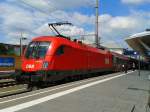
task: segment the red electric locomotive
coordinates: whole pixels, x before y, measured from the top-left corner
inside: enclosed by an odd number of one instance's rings
[[[55,37],[49,36],[44,36],[38,37],[32,40],[32,41],[28,46],[25,51],[22,58],[22,69],[17,71],[16,75],[17,73],[16,80],[23,82],[21,81],[36,83],[36,84],[42,82],[46,83],[55,81],[63,79],[69,77],[74,77],[78,75],[86,75],[86,74],[99,72],[106,71],[113,71],[117,69],[118,70],[119,63],[124,62],[119,60],[124,60],[123,56],[112,53],[108,50],[104,50],[93,47],[83,44],[79,41],[72,41],[65,37],[64,39],[59,33],[59,36],[53,36]],[[52,23],[52,27],[54,27]]]
[[[44,36],[33,39],[32,41],[28,46],[23,55],[22,60],[22,69],[19,73],[18,78],[24,80],[34,82],[46,82],[60,80],[67,77],[72,77],[76,75],[78,75],[92,73],[104,71],[109,71],[113,69],[112,66],[113,66],[112,61],[112,55],[109,51],[105,50],[103,50],[88,46],[79,42],[77,42],[71,41],[65,38],[53,37],[47,36]]]

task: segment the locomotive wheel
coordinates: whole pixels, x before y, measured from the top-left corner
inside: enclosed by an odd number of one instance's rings
[[[39,86],[37,86],[41,84],[37,83],[34,83],[30,82],[28,85],[28,87],[27,87],[29,91],[34,91],[39,89]]]

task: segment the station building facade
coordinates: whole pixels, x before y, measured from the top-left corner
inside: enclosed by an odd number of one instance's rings
[[[21,67],[21,63],[20,50],[20,45],[16,45],[10,44],[0,43],[0,71],[6,71],[18,69]],[[24,49],[26,46],[23,46]]]

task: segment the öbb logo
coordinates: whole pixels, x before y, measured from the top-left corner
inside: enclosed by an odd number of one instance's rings
[[[28,70],[29,68],[32,69],[35,67],[34,64],[27,64],[26,67]]]

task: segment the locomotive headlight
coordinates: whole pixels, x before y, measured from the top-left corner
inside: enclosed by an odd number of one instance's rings
[[[47,69],[49,64],[46,60],[44,63],[43,61],[43,64],[42,68]]]

